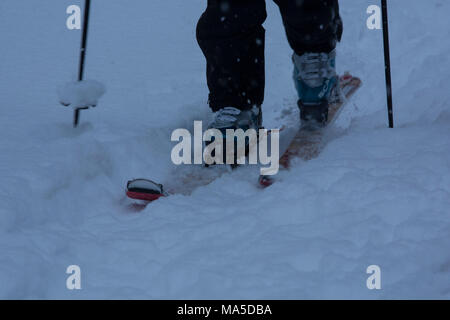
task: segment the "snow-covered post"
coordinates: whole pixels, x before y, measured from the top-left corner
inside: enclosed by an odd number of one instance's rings
[[[394,127],[393,114],[392,90],[391,73],[390,60],[389,37],[388,23],[387,2],[386,0],[381,0],[382,6],[383,33],[384,50],[385,66],[386,83],[387,97],[388,117],[389,123],[389,127],[392,128]]]

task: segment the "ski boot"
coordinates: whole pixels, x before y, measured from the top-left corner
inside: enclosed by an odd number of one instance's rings
[[[248,110],[242,110],[232,107],[226,107],[215,112],[212,122],[209,124],[208,129],[217,129],[223,134],[223,163],[227,163],[226,158],[227,152],[226,147],[227,129],[232,129],[234,130],[241,129],[245,132],[249,129],[255,129],[257,134],[262,125],[262,114],[260,106],[255,106]],[[232,167],[237,166],[237,138],[235,135],[234,140],[234,160]],[[245,143],[245,155],[247,155],[249,151],[249,145],[250,141],[246,138]],[[214,138],[211,142],[207,142],[206,145],[208,145],[214,141]]]
[[[335,67],[335,60],[336,56],[335,49],[329,53],[306,53],[300,56],[294,53],[293,57],[294,69],[294,80],[299,99],[298,104],[300,111],[300,118],[302,127],[314,129],[323,127],[327,124],[328,118],[328,111],[329,105],[339,98],[338,85],[338,78]]]

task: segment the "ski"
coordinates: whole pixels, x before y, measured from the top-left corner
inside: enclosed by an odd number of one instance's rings
[[[169,179],[167,188],[161,184],[149,179],[140,178],[129,180],[126,187],[126,196],[134,201],[130,207],[135,211],[139,211],[146,207],[149,203],[168,196],[177,194],[190,195],[196,188],[207,185],[214,181],[225,173],[233,171],[240,167],[240,165],[206,165],[200,166],[179,167],[177,171],[173,173],[173,179]],[[270,136],[272,130],[267,130],[267,136]],[[262,136],[260,136],[257,141],[252,143],[258,144]]]
[[[207,168],[192,168],[192,172],[185,173],[179,181],[178,187],[170,186],[167,191],[163,185],[148,179],[133,179],[127,182],[126,191],[126,196],[135,201],[131,206],[137,211],[144,209],[148,204],[161,198],[176,194],[191,194],[198,187],[207,185],[212,182],[226,172],[233,170],[236,166],[228,166],[215,166]],[[311,159],[315,157],[319,154],[321,145],[321,139],[325,129],[320,129],[312,131],[304,128],[300,128],[293,138],[285,144],[288,146],[282,153],[280,160],[280,166],[285,169],[289,169],[290,160],[294,157],[299,157],[305,160]],[[340,93],[341,97],[338,102],[331,105],[329,111],[328,123],[327,128],[337,118],[337,114],[342,110],[344,106],[361,85],[361,80],[347,73],[340,77]],[[265,188],[274,182],[273,178],[266,176],[260,176],[259,184]],[[282,127],[279,131],[288,131]]]
[[[362,84],[361,80],[347,72],[339,78],[340,92],[338,101],[330,105],[328,113],[328,123],[325,127],[312,129],[308,127],[304,126],[299,129],[284,152],[281,153],[279,164],[282,169],[289,169],[292,158],[299,158],[306,161],[314,158],[318,156],[323,147],[322,139],[327,129],[331,126],[350,99],[360,87]],[[267,187],[271,185],[276,181],[272,176],[265,176],[263,175],[259,177],[259,184],[263,187]]]

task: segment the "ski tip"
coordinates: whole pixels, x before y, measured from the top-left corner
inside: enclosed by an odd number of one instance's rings
[[[149,202],[154,201],[166,195],[161,184],[158,184],[150,180],[144,179],[136,179],[128,181],[127,186],[126,194],[130,199],[149,201]]]

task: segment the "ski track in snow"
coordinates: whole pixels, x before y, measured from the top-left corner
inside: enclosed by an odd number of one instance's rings
[[[338,120],[338,129],[318,158],[308,162],[298,161],[290,171],[279,173],[280,182],[265,190],[258,189],[253,168],[240,168],[195,191],[191,196],[178,195],[157,201],[138,214],[128,211],[123,189],[128,178],[146,177],[163,182],[172,175],[170,134],[174,128],[192,127],[192,121],[208,119],[203,58],[195,40],[195,24],[205,6],[204,1],[134,1],[130,7],[118,0],[93,3],[86,69],[86,77],[106,83],[107,93],[95,109],[81,112],[81,126],[76,130],[71,129],[72,111],[58,105],[56,87],[76,78],[80,32],[65,29],[65,8],[74,1],[27,1],[3,0],[0,6],[0,37],[5,44],[0,47],[0,93],[2,104],[0,120],[0,298],[371,298],[450,298],[450,95],[447,89],[450,64],[448,36],[450,2],[442,0],[398,0],[390,3],[392,64],[396,129],[386,129],[385,91],[381,32],[366,29],[366,9],[373,1],[341,0],[341,10],[345,26],[344,37],[338,48],[338,71],[350,70],[365,83]],[[267,85],[264,115],[266,128],[278,127],[280,110],[296,98],[291,79],[290,53],[276,6],[268,0],[267,41]],[[66,266],[78,264],[82,271],[82,291],[66,290]],[[382,290],[368,290],[366,268],[375,263],[382,270]]]

